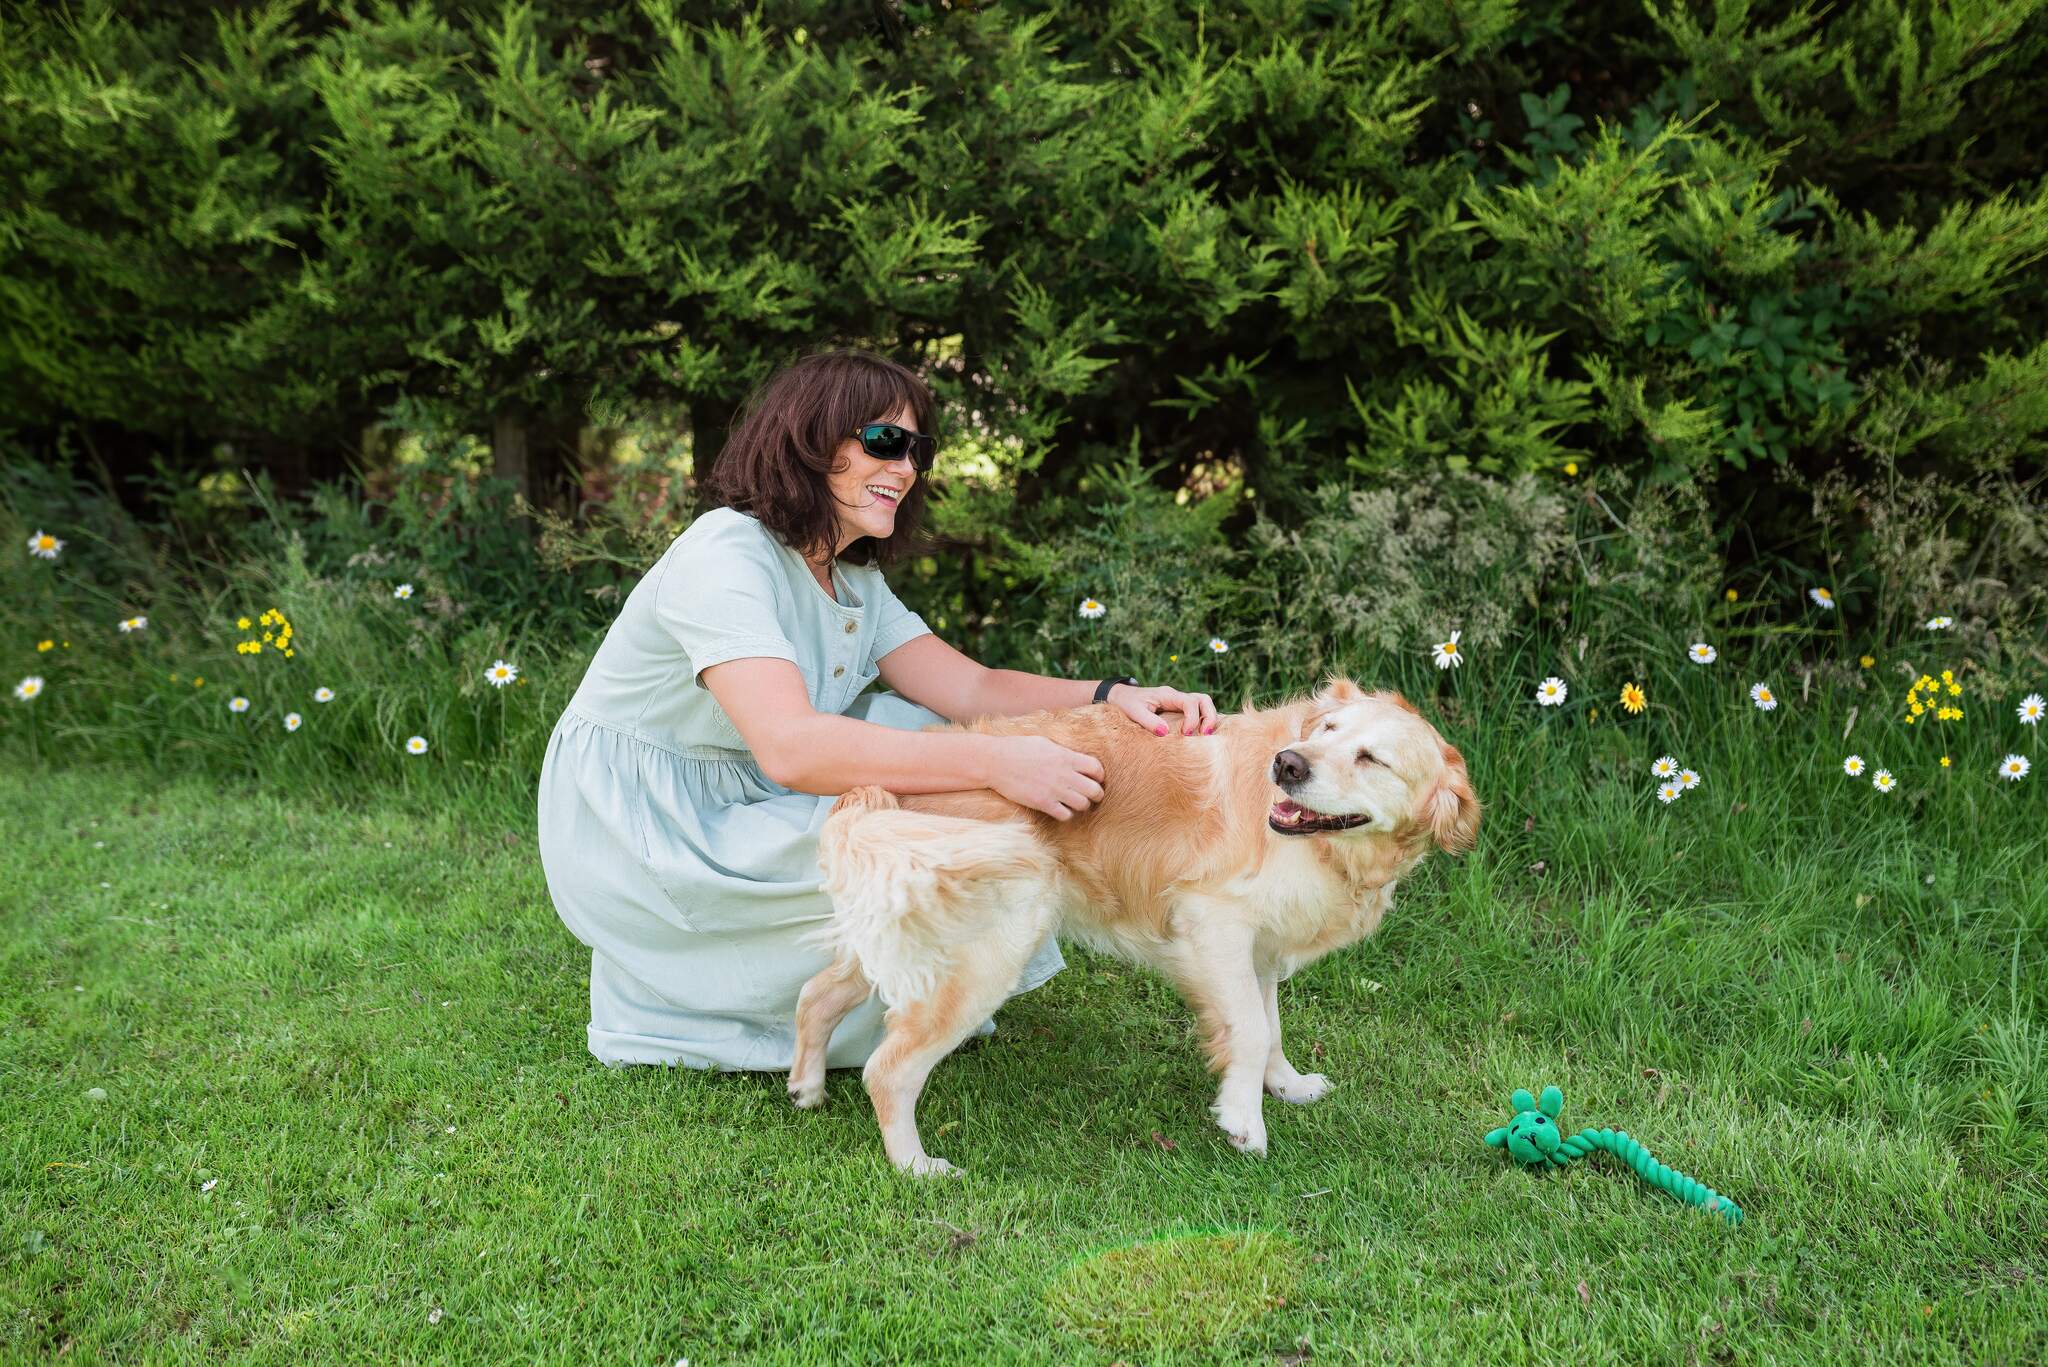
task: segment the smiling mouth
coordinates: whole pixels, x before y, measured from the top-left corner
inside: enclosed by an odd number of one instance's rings
[[[1284,798],[1274,804],[1269,813],[1269,828],[1283,834],[1310,834],[1348,829],[1371,823],[1372,819],[1369,813],[1336,815],[1319,813]]]
[[[895,508],[900,501],[900,496],[892,494],[875,486],[866,486],[867,491],[874,496],[876,502],[888,508]]]

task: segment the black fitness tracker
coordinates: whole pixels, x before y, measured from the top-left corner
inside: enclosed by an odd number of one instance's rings
[[[1126,676],[1118,678],[1106,678],[1097,684],[1092,702],[1099,703],[1106,701],[1109,690],[1119,684],[1127,684],[1138,687],[1138,680],[1133,677]]]

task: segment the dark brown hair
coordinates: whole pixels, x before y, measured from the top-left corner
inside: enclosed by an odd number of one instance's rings
[[[917,373],[885,357],[854,350],[834,350],[803,357],[762,382],[747,399],[705,484],[711,502],[750,513],[802,555],[830,555],[835,541],[835,505],[827,484],[838,446],[864,424],[884,420],[900,408],[910,409],[919,432],[933,433],[934,396]],[[920,473],[896,514],[894,531],[884,542],[865,535],[848,545],[845,558],[857,564],[888,565],[915,549],[926,503],[928,475]]]

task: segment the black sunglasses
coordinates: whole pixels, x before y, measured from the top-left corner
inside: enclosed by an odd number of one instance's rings
[[[915,469],[920,473],[928,473],[934,464],[936,452],[936,438],[928,434],[914,432],[895,424],[875,423],[864,426],[851,434],[859,438],[863,450],[869,455],[882,461],[894,461],[909,453]]]

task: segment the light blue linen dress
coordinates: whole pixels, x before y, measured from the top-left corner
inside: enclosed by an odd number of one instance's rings
[[[794,1010],[802,984],[830,960],[797,940],[831,913],[817,860],[818,834],[835,798],[799,792],[770,781],[699,674],[713,664],[741,657],[776,657],[798,665],[814,709],[912,731],[947,719],[894,693],[864,693],[888,653],[931,629],[888,588],[879,567],[834,566],[835,603],[796,552],[749,514],[723,507],[697,517],[630,593],[548,741],[539,788],[539,848],[552,901],[569,930],[592,950],[589,1049],[606,1064],[657,1063],[732,1070],[787,1070],[794,1056]],[[883,1005],[873,996],[835,1029],[826,1054],[828,1067],[860,1066],[881,1040]],[[1027,965],[1016,992],[1036,987],[1064,966],[1056,941],[1049,938]]]

